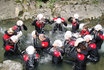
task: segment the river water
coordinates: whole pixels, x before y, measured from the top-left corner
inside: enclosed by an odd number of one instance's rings
[[[51,60],[51,56],[47,55],[43,57],[42,57],[39,63],[39,65],[38,70],[73,70],[73,64],[69,63],[70,62],[63,62],[63,63],[58,65],[52,64]],[[17,21],[11,20],[7,20],[9,21],[4,21],[0,22],[0,62],[4,61],[5,60],[10,59],[16,61],[17,61],[23,64],[23,61],[19,55],[18,56],[8,57],[10,58],[4,57],[4,49],[2,45],[3,44],[2,39],[2,37],[4,33],[4,31],[10,27],[12,27],[15,23]],[[31,33],[34,29],[34,28],[31,24],[32,21],[26,21],[25,23],[28,28],[28,31],[24,31],[23,34],[24,34],[22,38],[21,39],[20,47],[21,49],[25,49],[28,45],[33,45],[32,40]],[[104,70],[104,44],[103,42],[102,49],[98,52],[100,52],[101,57],[99,62],[96,64],[91,63],[87,63],[87,70]],[[63,40],[64,37],[63,34],[58,34],[60,33],[52,35],[51,36],[51,32],[48,30],[50,30],[53,28],[49,26],[51,25],[46,25],[49,27],[47,28],[46,29],[46,33],[49,38],[50,38],[50,39],[52,43],[55,39],[59,39]],[[68,28],[72,27],[70,25],[69,24]],[[68,59],[66,60],[68,61]]]

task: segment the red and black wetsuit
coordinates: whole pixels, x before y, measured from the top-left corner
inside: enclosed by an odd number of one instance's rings
[[[4,35],[3,36],[3,44],[4,42],[3,46],[6,46],[6,40],[10,38],[12,36],[18,34],[16,32],[13,34],[12,35],[8,34],[7,30],[6,30]]]
[[[36,44],[38,45],[34,47],[38,50],[36,51],[40,51],[40,50],[44,52],[48,53],[50,49],[52,46],[51,46],[49,38],[45,37],[47,38],[39,44]]]
[[[75,22],[73,22],[73,18],[71,17],[67,20],[72,23],[72,32],[76,33],[75,32],[79,29],[79,23],[78,19],[74,19],[77,21]]]
[[[59,18],[63,21],[63,22],[59,24],[57,24],[56,22],[54,27],[52,31],[53,33],[57,30],[59,29],[59,31],[64,31],[62,25],[60,24],[65,24],[63,25],[67,26],[67,24],[64,18],[61,17],[57,17],[53,19],[53,24],[54,22],[54,21],[58,19]]]
[[[81,37],[84,37],[85,35],[89,35],[89,31],[87,29],[86,31],[82,30],[81,33]]]
[[[74,40],[72,41],[65,40],[64,43],[64,50],[67,55],[69,55],[71,50],[74,46],[75,42]]]
[[[56,50],[52,51],[50,51],[50,53],[52,56],[52,62],[56,64],[61,63],[63,61],[64,49],[63,49],[59,47],[60,48],[56,48]],[[54,48],[54,47],[53,46],[53,48]]]
[[[96,43],[97,49],[101,49],[102,44],[104,39],[103,32],[101,31],[96,31],[96,33],[94,35],[95,45]]]
[[[24,24],[21,26],[15,25],[13,26],[13,30],[16,32],[22,31],[22,28],[27,31],[28,29]]]
[[[17,43],[16,44],[14,43],[9,39],[6,41],[6,43],[4,47],[6,52],[5,51],[6,56],[8,54],[15,54],[17,52],[18,48]]]
[[[39,54],[33,53],[35,54],[29,55],[23,55],[23,58],[25,62],[26,68],[26,70],[29,70],[36,69],[38,64]]]
[[[74,70],[86,70],[86,57],[87,59],[86,54],[85,56],[82,52],[80,53],[72,51],[70,54],[70,56],[74,59],[75,63]]]
[[[51,22],[47,19],[45,19],[44,22],[40,22],[40,20],[34,20],[32,24],[34,27],[35,25],[35,30],[39,33],[44,33],[44,30],[45,24],[50,24]]]
[[[88,49],[87,47],[88,53],[88,60],[94,62],[98,62],[99,60],[99,56],[97,48],[95,43],[92,43],[88,44]]]

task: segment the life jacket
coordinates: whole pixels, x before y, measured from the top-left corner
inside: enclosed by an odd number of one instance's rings
[[[72,26],[76,26],[77,24],[77,22],[72,22]]]
[[[85,59],[85,55],[78,53],[77,56],[78,59],[82,61]]]
[[[41,46],[45,48],[49,47],[50,46],[50,42],[49,38],[45,37],[45,40],[41,42]]]
[[[44,26],[44,24],[43,23],[39,24],[39,19],[38,21],[37,19],[36,24],[41,30],[42,26]]]
[[[104,40],[104,36],[102,35],[96,35],[99,37],[103,40]]]
[[[5,40],[11,37],[13,35],[9,35],[7,31],[6,30],[4,35],[3,36],[4,41]]]
[[[11,37],[12,36],[7,35],[9,34],[5,34],[3,35],[3,39],[5,39],[5,40]]]
[[[61,17],[56,17],[56,18],[53,19],[54,21],[58,19],[59,18],[64,22],[65,22],[65,19]]]
[[[82,35],[89,35],[89,33],[86,29],[85,33],[82,29],[81,34]]]
[[[57,57],[58,57],[62,54],[58,51],[54,51],[54,55]]]
[[[29,56],[27,55],[23,55],[23,57],[24,61],[28,61],[29,60]],[[38,59],[39,58],[39,54],[36,54],[35,59]]]
[[[73,46],[75,45],[75,41],[70,41],[69,44]]]
[[[19,28],[18,27],[16,25],[12,27],[14,31],[15,30]]]
[[[48,46],[48,42],[43,42],[41,43],[42,47],[47,47]]]
[[[11,48],[14,49],[14,47],[10,45],[6,45],[5,48],[6,51],[9,51]]]
[[[91,47],[92,49],[96,49],[96,44],[94,43],[91,44],[87,47]]]

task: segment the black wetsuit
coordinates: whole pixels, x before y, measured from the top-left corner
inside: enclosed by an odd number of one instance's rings
[[[56,50],[52,51],[50,51],[50,53],[52,56],[52,62],[56,64],[61,63],[63,61],[64,49],[60,48],[56,48]],[[61,54],[58,56],[57,56],[53,53],[58,52]],[[53,46],[53,48],[54,48],[54,47]]]
[[[86,70],[86,58],[87,58],[85,54],[83,52],[79,53],[74,51],[71,51],[70,54],[70,56],[74,59],[75,63],[74,69],[72,70]]]
[[[99,58],[99,54],[95,43],[90,43],[88,46],[87,51],[88,49],[88,60],[92,62],[98,62],[100,57]]]
[[[41,22],[38,20],[34,20],[32,24],[34,27],[35,25],[35,30],[39,33],[44,33],[44,28],[46,24],[50,24],[51,22],[47,19],[46,19],[42,22]]]
[[[34,53],[35,54],[29,55],[23,55],[24,61],[25,59],[26,70],[36,70],[36,69],[38,65],[38,61],[39,55]]]
[[[52,29],[52,33],[55,33],[57,29],[58,30],[64,32],[64,30],[62,26],[63,23],[66,27],[67,25],[67,24],[64,18],[61,17],[57,17],[53,19],[52,23],[54,23],[56,24],[54,26],[53,31]],[[55,20],[57,20],[59,18],[64,22],[59,23],[61,24],[55,23],[55,22]]]
[[[74,19],[77,21],[75,22],[73,22],[73,18],[71,16],[68,20],[71,24],[72,22],[72,32],[75,33],[79,28],[79,23],[78,19]]]

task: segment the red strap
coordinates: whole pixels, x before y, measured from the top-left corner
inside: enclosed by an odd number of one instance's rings
[[[14,49],[14,47],[9,45],[6,45],[5,50],[8,51],[10,50],[10,48]]]
[[[39,57],[39,54],[36,54],[35,60],[36,59],[40,58]]]
[[[37,21],[36,24],[39,28],[41,28],[41,24],[40,26],[39,21]]]
[[[41,23],[40,25],[38,20],[36,23],[36,25],[40,28],[45,24]]]
[[[103,35],[99,35],[102,40],[104,40],[104,36]]]
[[[26,55],[24,55],[23,58],[26,62],[27,61],[29,60],[29,57]]]
[[[13,26],[13,30],[15,30],[19,28],[17,26]]]
[[[85,56],[82,54],[78,53],[77,58],[81,60],[81,61],[84,60]]]
[[[42,47],[47,47],[48,46],[48,42],[43,42],[41,43]]]
[[[62,54],[58,51],[54,51],[54,55],[57,57],[58,57]]]
[[[54,21],[57,20],[57,17],[53,19]]]
[[[81,34],[82,35],[89,35],[89,33],[86,29],[85,33],[82,29]]]
[[[72,22],[72,25],[75,26],[77,25],[77,22]]]
[[[3,39],[7,39],[11,37],[12,36],[8,36],[7,34],[4,34]]]
[[[64,17],[63,19],[62,17],[61,20],[65,21]]]
[[[87,47],[91,47],[92,49],[96,49],[96,44],[94,43],[92,44],[91,44]]]
[[[70,41],[69,44],[73,46],[75,45],[75,41]]]

